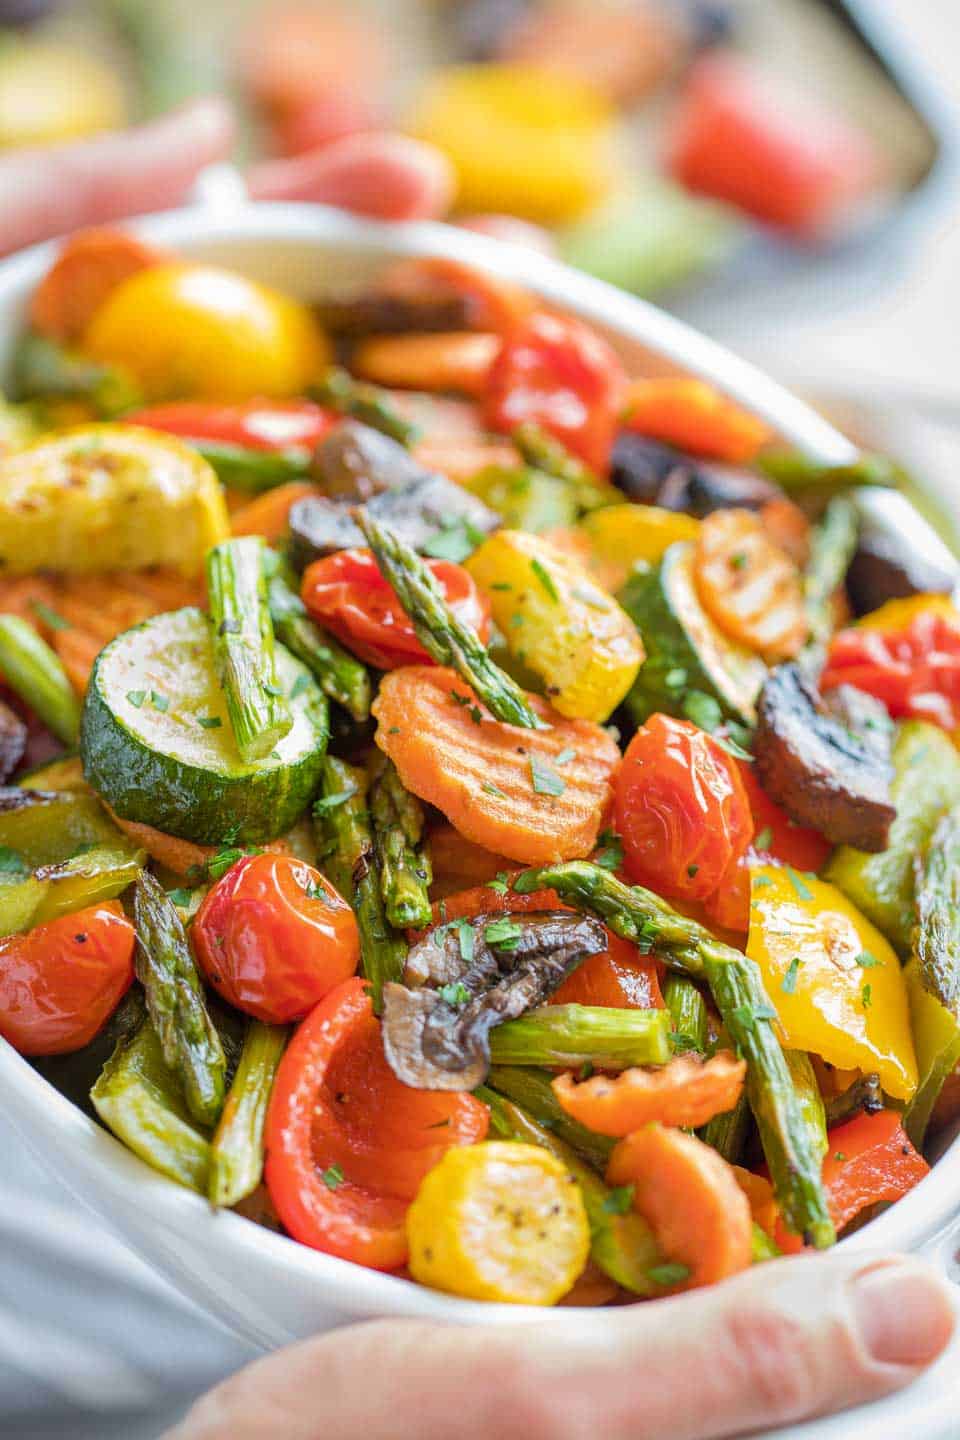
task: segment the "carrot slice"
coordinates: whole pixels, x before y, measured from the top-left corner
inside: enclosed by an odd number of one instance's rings
[[[787,554],[799,568],[805,567],[809,558],[811,525],[807,517],[796,503],[784,497],[767,501],[761,508],[759,513],[764,528],[771,541]]]
[[[666,377],[633,381],[628,389],[625,422],[628,428],[648,437],[663,441],[694,454],[734,464],[742,464],[752,459],[771,434],[766,424],[728,399],[706,382],[685,377]]]
[[[435,333],[373,336],[359,344],[353,352],[352,368],[360,375],[383,386],[458,393],[473,397],[483,396],[490,367],[500,348],[500,338],[492,334],[465,331]]]
[[[762,520],[755,513],[742,509],[716,510],[702,522],[695,553],[694,574],[701,602],[714,621],[727,635],[772,661],[788,659],[799,653],[808,633],[800,573],[790,557],[768,537]]]
[[[520,457],[511,443],[503,440],[469,439],[456,436],[437,436],[424,439],[414,447],[414,456],[426,469],[443,474],[459,483],[467,482],[484,470],[490,468],[512,470],[520,464]]]
[[[506,857],[490,851],[469,840],[447,822],[436,825],[430,832],[427,842],[433,873],[430,895],[432,900],[437,901],[491,881],[501,872],[510,870],[514,863]]]
[[[168,834],[146,824],[127,820],[117,815],[110,807],[106,807],[116,825],[140,848],[144,849],[151,858],[182,878],[192,877],[202,870],[215,851],[217,847],[200,845]]]
[[[170,257],[166,253],[123,231],[110,228],[95,228],[78,231],[67,239],[53,264],[35,291],[30,304],[29,317],[32,328],[59,341],[75,341],[83,334],[97,309],[119,284],[138,271],[162,263]]]
[[[577,1084],[571,1071],[559,1076],[551,1083],[560,1105],[570,1116],[597,1133],[620,1138],[652,1121],[675,1126],[698,1127],[735,1106],[742,1091],[746,1062],[723,1050],[704,1062],[694,1055],[679,1055],[661,1069],[631,1068],[614,1077],[601,1075]]]
[[[541,698],[527,697],[537,713],[550,724],[540,732],[492,720],[454,669],[428,666],[404,666],[385,674],[372,710],[378,721],[376,743],[394,762],[407,789],[437,807],[466,838],[523,864],[536,864],[588,856],[595,843],[611,793],[611,780],[621,758],[616,744],[602,727],[590,721],[560,717]],[[452,691],[469,698],[470,705],[453,698]]]
[[[710,1146],[681,1130],[650,1124],[621,1140],[613,1150],[607,1170],[607,1183],[613,1186],[634,1184],[633,1208],[646,1218],[668,1260],[687,1266],[689,1274],[676,1288],[685,1289],[711,1284],[747,1268],[751,1263],[752,1222],[749,1202],[737,1182],[730,1165]]]
[[[292,507],[299,500],[319,493],[316,487],[308,483],[294,481],[265,492],[232,513],[230,519],[232,535],[259,535],[268,540],[277,540],[285,537],[289,528],[289,514]]]

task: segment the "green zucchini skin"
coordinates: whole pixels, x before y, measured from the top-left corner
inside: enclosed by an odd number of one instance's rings
[[[279,644],[276,654],[278,680],[289,699],[295,724],[268,758],[248,763],[239,756],[216,675],[209,622],[201,610],[188,607],[152,618],[115,638],[98,657],[87,691],[82,720],[80,748],[86,780],[121,818],[137,821],[200,844],[262,843],[288,830],[304,810],[318,784],[329,732],[327,700],[307,668]],[[199,718],[220,724],[202,726]]]
[[[756,721],[756,701],[768,670],[761,658],[724,637],[699,602],[692,573],[693,547],[689,542],[676,542],[667,549],[659,565],[648,573],[633,575],[617,598],[640,631],[647,654],[625,703],[638,725],[657,712],[683,717],[686,698],[693,692],[708,696],[718,704],[723,717],[752,726]]]

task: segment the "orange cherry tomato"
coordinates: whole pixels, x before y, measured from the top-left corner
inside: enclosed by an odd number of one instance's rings
[[[203,901],[192,928],[195,952],[208,981],[231,1005],[265,1022],[282,1024],[300,1018],[333,989],[355,973],[360,953],[358,928],[352,910],[317,869],[291,856],[267,852],[241,858],[222,876]]]
[[[486,420],[492,428],[509,433],[522,423],[533,422],[547,430],[602,476],[607,474],[626,383],[626,375],[616,353],[599,334],[577,321],[537,311],[508,334],[488,373],[485,401]]]
[[[408,664],[434,663],[417,639],[413,625],[388,582],[383,577],[370,550],[349,548],[317,560],[306,569],[302,584],[302,599],[311,615],[363,661],[385,670]],[[439,584],[448,604],[461,621],[475,630],[485,644],[489,636],[489,605],[464,567],[446,560],[429,560],[425,563]]]
[[[291,1236],[306,1245],[379,1270],[399,1268],[408,1257],[404,1216],[424,1177],[453,1145],[473,1144],[485,1139],[489,1120],[488,1108],[469,1094],[413,1090],[397,1080],[384,1058],[379,1024],[363,981],[351,978],[328,995],[300,1025],[281,1062],[272,1091],[266,1126],[266,1183],[278,1215]]]
[[[754,831],[749,802],[735,763],[716,741],[691,723],[657,713],[631,739],[615,782],[616,828],[623,842],[625,868],[631,879],[670,897],[701,901],[715,891],[731,863],[744,853]]]
[[[89,1043],[111,1015],[132,982],[135,932],[117,901],[109,901],[55,919],[26,933],[0,939],[0,1034],[23,1055],[52,1055],[77,1050]]]

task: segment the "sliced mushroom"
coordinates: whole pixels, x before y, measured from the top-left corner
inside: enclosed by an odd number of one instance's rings
[[[815,686],[797,663],[777,666],[766,681],[758,705],[758,723],[753,742],[757,776],[767,793],[799,824],[816,828],[835,844],[846,843],[867,851],[884,850],[896,811],[889,794],[893,772],[889,752],[890,730],[888,717],[870,696],[831,696],[831,709],[822,700]],[[844,719],[837,717],[838,704]]]
[[[354,340],[375,334],[387,334],[459,331],[470,327],[471,308],[467,297],[453,294],[401,294],[378,289],[344,299],[328,299],[318,305],[318,316],[325,331],[339,338]]]
[[[27,728],[23,721],[2,701],[0,701],[0,783],[6,780],[14,771],[21,760],[25,751],[27,736]]]
[[[303,498],[290,511],[291,559],[300,569],[318,557],[366,543],[348,512],[357,503],[366,502],[372,514],[419,550],[443,531],[462,523],[483,537],[501,524],[499,516],[466,490],[445,477],[424,469],[400,443],[358,422],[349,419],[336,427],[320,447],[317,458],[318,476],[329,495]]]
[[[468,927],[473,947],[463,947],[461,925],[440,926],[410,951],[404,973],[405,984],[388,984],[384,989],[383,1042],[387,1061],[401,1082],[420,1089],[471,1090],[485,1079],[490,1062],[488,1033],[493,1027],[544,1002],[570,972],[590,955],[603,951],[607,944],[605,928],[596,920],[562,911],[531,911],[512,916],[484,916]],[[497,931],[506,932],[498,944]],[[509,927],[497,922],[513,921]]]
[[[617,437],[612,454],[611,480],[632,500],[686,513],[701,518],[718,509],[733,507],[759,509],[770,500],[783,498],[784,491],[773,482],[751,472],[724,465],[699,461],[675,448],[623,430]]]

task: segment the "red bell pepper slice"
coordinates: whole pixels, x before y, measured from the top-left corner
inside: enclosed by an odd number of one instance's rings
[[[291,401],[255,400],[243,404],[223,405],[189,401],[168,403],[140,410],[125,417],[125,421],[196,441],[208,441],[266,452],[279,452],[295,449],[313,450],[340,419],[336,413],[309,401]]]

